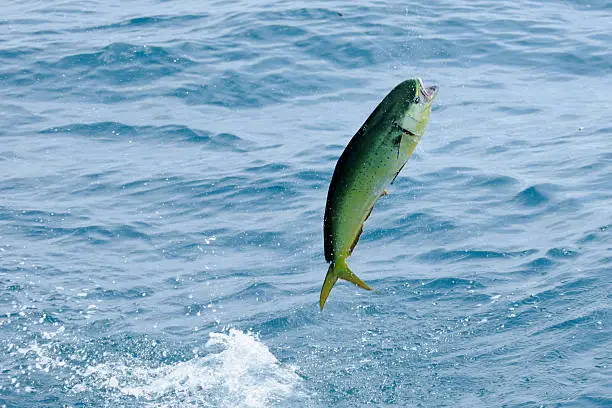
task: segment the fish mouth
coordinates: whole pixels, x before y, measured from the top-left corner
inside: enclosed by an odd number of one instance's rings
[[[438,91],[438,87],[437,85],[433,85],[425,86],[422,81],[421,78],[418,78],[419,84],[419,91],[421,99],[427,103],[431,103],[434,99],[436,96]]]

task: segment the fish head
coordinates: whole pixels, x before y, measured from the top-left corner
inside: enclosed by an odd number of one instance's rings
[[[424,134],[428,121],[433,101],[437,95],[438,87],[434,85],[425,86],[419,77],[414,79],[406,80],[395,87],[388,96],[390,104],[391,115],[395,125],[401,127],[404,133],[411,134],[420,137]]]

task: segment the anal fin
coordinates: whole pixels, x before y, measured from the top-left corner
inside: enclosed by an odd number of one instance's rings
[[[361,235],[363,231],[363,224],[362,224],[353,242],[349,248],[348,251],[348,256],[352,255],[353,250],[357,244]]]
[[[359,230],[356,235],[354,240],[348,250],[348,256],[352,255],[353,250],[357,244],[363,231],[363,223],[365,223],[373,211],[374,205],[372,205],[372,206],[369,210],[369,211],[359,229]]]

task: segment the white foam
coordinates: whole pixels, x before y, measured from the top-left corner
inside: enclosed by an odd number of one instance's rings
[[[281,364],[265,345],[254,334],[232,329],[226,332],[210,334],[204,350],[193,349],[193,358],[179,362],[168,362],[133,357],[133,352],[93,350],[82,348],[66,353],[63,343],[67,333],[63,325],[54,332],[44,332],[39,340],[22,345],[11,343],[6,345],[6,352],[27,367],[27,371],[13,372],[13,382],[0,385],[12,388],[17,392],[29,392],[32,387],[28,379],[35,370],[50,376],[63,383],[63,388],[78,398],[85,394],[88,400],[100,401],[97,405],[106,407],[131,406],[135,401],[139,407],[241,407],[248,408],[271,407],[277,405],[286,406],[289,399],[293,401],[306,397],[301,390],[301,379],[294,368]],[[159,344],[153,340],[153,347]],[[167,355],[164,349],[162,355]]]
[[[300,380],[294,368],[283,366],[265,345],[252,334],[232,329],[225,333],[210,333],[206,348],[220,347],[221,351],[198,356],[196,351],[195,357],[187,361],[154,367],[139,361],[121,359],[117,362],[105,362],[89,367],[81,373],[82,377],[72,388],[73,392],[78,393],[95,389],[112,391],[115,396],[118,392],[124,398],[134,397],[142,401],[145,406],[166,407],[268,407],[284,400],[291,396]]]

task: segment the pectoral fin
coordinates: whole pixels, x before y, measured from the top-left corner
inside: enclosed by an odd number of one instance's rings
[[[396,152],[397,158],[395,159],[399,159],[400,153],[401,150],[400,150],[402,138],[402,135],[398,135],[393,141],[394,151],[395,149],[397,150]]]
[[[406,164],[405,162],[400,168],[394,177],[390,184],[393,184],[399,174],[403,168]]]

